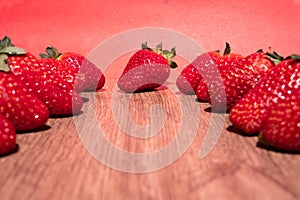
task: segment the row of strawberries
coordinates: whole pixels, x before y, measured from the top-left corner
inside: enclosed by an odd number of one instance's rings
[[[197,57],[190,65],[183,69],[176,83],[178,88],[185,94],[195,94],[199,100],[211,103],[213,112],[229,112],[229,118],[234,127],[239,130],[242,134],[249,135],[258,135],[260,143],[273,148],[287,151],[300,152],[300,56],[294,55],[284,58],[275,52],[271,53],[265,53],[261,50],[245,57],[238,54],[230,53],[230,47],[228,43],[223,55],[217,52],[207,52]]]
[[[219,52],[209,52],[201,54],[189,65],[183,69],[176,82],[178,89],[185,94],[196,94],[199,100],[211,103],[213,112],[228,112],[232,124],[244,134],[259,134],[259,140],[280,149],[300,152],[300,94],[299,90],[300,84],[300,57],[295,55],[284,58],[275,52],[271,53],[257,52],[245,57],[230,52],[230,46],[226,42],[226,47],[222,56]],[[41,54],[42,59],[38,59],[32,55],[14,47],[6,36],[1,42],[0,52],[2,57],[7,56],[4,66],[0,75],[1,92],[0,97],[0,119],[3,123],[0,127],[0,154],[7,153],[13,149],[15,141],[15,131],[10,131],[14,128],[18,131],[30,130],[42,126],[51,115],[55,116],[70,115],[80,112],[82,105],[82,100],[78,94],[82,91],[87,90],[94,91],[103,87],[105,78],[101,71],[92,63],[80,55],[73,53],[60,54],[53,46],[46,49],[47,54]],[[170,68],[178,67],[172,60],[176,54],[175,47],[168,51],[163,49],[160,43],[154,51],[145,44],[141,44],[143,49],[138,51],[131,57],[117,83],[119,88],[126,92],[138,92],[158,88],[169,78]]]
[[[239,130],[242,134],[253,135],[259,134],[259,140],[261,144],[271,146],[283,150],[300,152],[300,56],[294,55],[284,58],[275,52],[269,53],[265,53],[261,50],[244,57],[241,54],[231,53],[230,45],[226,42],[226,47],[222,56],[219,51],[213,52],[207,52],[200,55],[190,64],[183,69],[176,82],[178,89],[185,94],[195,94],[200,101],[209,102],[212,106],[212,112],[229,112],[229,118],[235,128]],[[146,44],[142,44],[143,49],[136,52],[130,59],[121,76],[118,81],[119,88],[127,92],[134,92],[146,90],[152,90],[158,87],[168,79],[170,72],[169,67],[176,67],[176,64],[171,60],[176,54],[174,47],[171,51],[162,50],[161,44],[154,50],[150,49]]]
[[[0,110],[0,155],[9,153],[15,150],[16,136],[16,132],[23,132],[37,129],[44,126],[50,116],[67,116],[80,113],[83,103],[79,94],[80,92],[100,89],[104,86],[105,78],[101,71],[92,63],[81,55],[72,52],[64,53],[59,53],[54,47],[47,47],[46,54],[40,54],[42,58],[38,58],[20,48],[15,47],[11,42],[10,38],[5,36],[0,42]]]

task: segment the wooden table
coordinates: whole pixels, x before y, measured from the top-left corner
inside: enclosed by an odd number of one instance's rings
[[[97,120],[105,135],[113,145],[125,150],[136,153],[151,152],[162,148],[170,143],[180,127],[182,122],[181,113],[188,108],[198,107],[194,110],[190,110],[190,120],[187,124],[191,124],[195,118],[199,119],[196,129],[196,135],[186,152],[171,164],[149,173],[129,173],[115,170],[97,160],[95,156],[86,149],[81,136],[77,133],[79,129],[86,129],[86,136],[89,137],[90,127],[84,123],[80,124],[77,119],[85,114],[83,113],[79,116],[64,118],[54,118],[50,119],[44,129],[36,132],[19,134],[17,140],[19,151],[14,154],[0,158],[0,200],[31,199],[29,200],[42,199],[137,199],[265,199],[300,199],[300,156],[296,154],[290,154],[272,151],[257,146],[257,137],[247,137],[239,134],[231,128],[227,116],[225,116],[225,123],[221,130],[221,134],[211,152],[203,158],[199,158],[199,153],[210,126],[213,113],[209,112],[209,104],[195,102],[195,96],[185,96],[163,87],[159,91],[133,94],[124,94],[114,89],[116,81],[108,80],[104,90],[92,94],[93,98],[86,101],[85,106],[93,106],[97,116]],[[117,116],[112,114],[120,109],[117,104],[113,109],[113,102],[122,103],[122,98],[129,98],[129,115],[136,124],[143,126],[151,123],[148,114],[151,105],[158,104],[165,110],[166,120],[164,126],[157,135],[144,139],[126,135],[119,127],[116,122]],[[114,155],[109,148],[103,150],[110,158],[114,159]],[[186,105],[178,104],[179,98],[184,98]],[[168,87],[175,87],[169,83]],[[90,96],[86,92],[83,96]],[[184,129],[189,130],[188,125]],[[129,164],[124,160],[124,164]]]

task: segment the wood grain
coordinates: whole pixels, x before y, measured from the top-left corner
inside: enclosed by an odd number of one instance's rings
[[[187,131],[191,128],[197,128],[197,134],[188,150],[177,160],[172,164],[154,172],[135,174],[115,170],[99,162],[87,149],[84,145],[78,132],[79,128],[86,130],[86,137],[89,138],[89,131],[94,129],[87,123],[78,125],[78,119],[84,115],[66,118],[58,118],[49,120],[44,130],[31,133],[18,134],[17,140],[19,151],[11,155],[0,158],[0,200],[24,199],[28,200],[45,199],[186,199],[300,199],[300,155],[277,152],[258,147],[256,137],[246,137],[236,133],[231,127],[227,115],[220,137],[211,152],[204,158],[199,159],[199,151],[202,145],[210,124],[212,114],[208,110],[209,104],[196,102],[194,96],[187,96],[183,97],[167,88],[161,88],[159,91],[133,94],[124,94],[115,89],[115,81],[109,79],[104,90],[93,94],[85,104],[85,106],[93,106],[97,117],[96,120],[111,143],[116,146],[127,151],[137,153],[146,153],[160,149],[169,144],[176,135],[182,123],[182,110],[196,105],[199,111],[190,109],[189,124],[196,127],[184,127]],[[114,102],[121,103],[128,100],[128,117],[142,128],[153,122],[155,127],[160,125],[148,116],[152,105],[160,105],[163,111],[155,110],[155,114],[160,113],[166,117],[164,125],[155,135],[147,138],[134,137],[127,134],[119,126],[115,118],[124,118],[118,104],[113,107]],[[101,149],[113,158],[114,154],[108,149]],[[179,98],[184,98],[185,106],[181,106]],[[199,123],[195,125],[195,118],[199,119]],[[83,94],[88,97],[92,94]],[[112,112],[118,113],[117,117]],[[170,84],[170,88],[175,86]]]

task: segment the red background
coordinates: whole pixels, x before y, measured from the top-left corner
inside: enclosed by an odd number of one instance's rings
[[[0,10],[0,38],[8,34],[16,46],[20,46],[37,55],[44,50],[47,45],[53,45],[61,51],[74,51],[87,56],[91,50],[101,42],[115,34],[135,28],[144,27],[161,27],[175,30],[189,36],[197,41],[206,50],[222,49],[226,40],[231,44],[233,51],[246,55],[261,48],[266,50],[270,47],[285,56],[292,53],[300,53],[300,24],[299,20],[300,14],[300,0],[275,0],[271,1],[237,0],[200,0],[150,0],[146,1],[130,0],[112,0],[108,1],[92,0],[83,1],[73,0],[65,0],[61,1],[55,0],[48,1],[24,0],[1,1]]]

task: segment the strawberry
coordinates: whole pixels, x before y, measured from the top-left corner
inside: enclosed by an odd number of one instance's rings
[[[0,115],[0,155],[8,154],[12,152],[15,148],[16,144],[16,132],[15,128],[11,122],[5,117],[1,114]]]
[[[234,126],[246,134],[256,134],[263,130],[264,126],[268,128],[272,128],[274,133],[274,123],[278,123],[294,118],[288,116],[292,108],[298,109],[296,102],[300,101],[299,91],[300,83],[300,59],[296,56],[292,56],[276,65],[265,74],[254,88],[249,91],[243,98],[241,98],[231,110],[229,116],[230,120]],[[297,114],[295,118],[300,118]],[[282,123],[282,127],[287,126]],[[279,113],[284,111],[284,114]],[[269,136],[271,133],[267,133]],[[268,124],[269,122],[273,125]]]
[[[272,54],[268,53],[264,53],[261,49],[256,52],[251,54],[246,57],[239,63],[237,64],[240,65],[236,68],[246,71],[244,73],[240,73],[244,76],[244,78],[239,80],[247,80],[249,85],[253,87],[258,83],[258,82],[266,73],[268,71],[272,68],[278,63],[284,59],[276,53]]]
[[[117,83],[120,89],[126,92],[137,92],[147,90],[152,90],[156,88],[161,86],[168,78],[170,73],[170,67],[174,68],[178,65],[174,62],[170,60],[176,55],[175,48],[172,48],[171,51],[162,50],[162,45],[160,44],[156,47],[156,51],[154,51],[147,46],[147,44],[142,44],[142,49],[134,53],[128,62],[124,70]]]
[[[14,47],[8,37],[4,37],[0,42],[2,49],[0,52],[8,54],[7,59],[8,71],[16,76],[25,83],[29,90],[36,94],[38,98],[44,102],[48,108],[52,116],[61,116],[75,114],[79,113],[81,109],[81,105],[83,104],[82,100],[76,92],[74,92],[72,88],[67,81],[63,80],[63,77],[58,74],[54,72],[56,68],[54,66],[48,66],[50,61],[42,61],[31,54],[26,52],[22,49]],[[55,69],[50,69],[52,67]]]
[[[50,70],[51,72],[52,73],[57,75],[57,77],[60,77],[60,87],[63,86],[67,85],[73,88],[74,88],[75,91],[80,92],[84,90],[86,86],[85,83],[85,79],[84,75],[78,74],[78,69],[70,65],[69,64],[56,59],[58,55],[57,56],[58,53],[56,49],[52,47],[47,47],[46,50],[47,54],[42,53],[40,54],[41,60],[46,70]]]
[[[227,42],[223,55],[219,55],[215,60],[215,66],[210,68],[211,69],[206,69],[205,75],[202,80],[200,80],[196,88],[196,95],[198,100],[203,101],[208,101],[213,104],[214,111],[220,112],[224,106],[226,98],[225,99],[226,93],[225,95],[224,91],[224,77],[228,76],[224,74],[228,72],[228,71],[235,67],[235,63],[239,62],[243,57],[239,54],[231,53],[231,48]]]
[[[5,72],[0,72],[0,113],[10,120],[18,131],[32,130],[40,127],[44,125],[48,119],[49,115],[49,112],[45,104],[34,94],[26,87],[24,83],[20,81],[17,77],[9,73]]]
[[[288,102],[284,102],[280,103],[274,105],[273,109],[271,110],[259,135],[259,141],[266,144],[282,150],[297,152],[300,152],[300,90],[298,89],[295,93],[295,98]],[[298,76],[298,80],[300,80],[300,76]],[[300,84],[297,85],[300,86]]]
[[[72,67],[74,71],[75,69],[75,74],[73,71],[72,73],[77,80],[76,87],[80,87],[80,89],[76,91],[82,90],[81,86],[82,87],[84,87],[84,90],[89,91],[93,91],[101,89],[104,85],[106,80],[104,75],[100,69],[93,63],[89,60],[83,56],[77,53],[71,52],[60,53],[57,49],[51,46],[49,46],[46,50],[48,54],[49,55],[43,54],[40,55],[45,58],[46,57],[55,59],[59,60],[66,66]]]
[[[201,79],[198,84],[196,88],[196,95],[198,100],[204,102],[208,102],[209,100],[209,92],[207,86],[207,85],[204,79]]]
[[[44,102],[45,102],[48,108],[51,115],[52,116],[66,116],[79,114],[83,105],[83,102],[79,94],[76,92],[71,88],[62,89],[57,87],[53,85],[40,85],[38,89],[36,91],[38,95],[39,98]]]
[[[221,108],[218,102],[221,102],[221,99],[219,99],[218,94],[220,93],[220,89],[225,88],[226,96],[226,110],[230,110],[236,103],[240,99],[252,89],[266,73],[266,72],[274,67],[274,61],[280,61],[269,57],[268,58],[268,54],[258,51],[258,52],[251,54],[246,57],[242,59],[237,57],[230,61],[226,61],[226,57],[223,62],[229,64],[227,68],[224,64],[220,64],[220,60],[217,64],[220,71],[223,83],[223,86],[219,84],[215,87],[216,89],[211,92],[215,97],[215,110],[219,111]]]
[[[42,58],[41,61],[43,68],[50,73],[53,78],[51,79],[53,80],[58,79],[57,84],[60,87],[66,88],[67,87],[73,88],[76,92],[82,92],[85,88],[85,80],[84,76],[81,76],[77,75],[77,70],[70,66],[58,60],[53,59],[49,58]]]
[[[190,64],[183,69],[181,73],[178,77],[176,81],[176,84],[178,88],[182,93],[187,94],[195,94],[195,91],[198,84],[202,78],[203,73],[207,70],[214,67],[216,61],[219,57],[220,56],[218,52],[208,52],[200,55]]]

